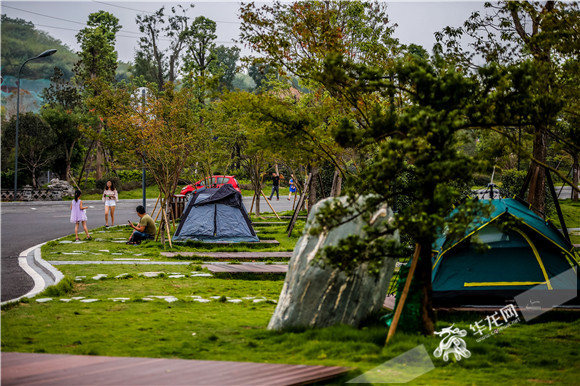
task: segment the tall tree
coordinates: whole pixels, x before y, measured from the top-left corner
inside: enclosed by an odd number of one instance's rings
[[[136,20],[140,32],[144,34],[139,40],[139,48],[135,55],[136,68],[135,73],[136,77],[142,75],[148,80],[156,83],[161,90],[166,82],[175,83],[180,67],[182,52],[186,46],[185,37],[189,31],[187,10],[195,6],[191,4],[187,9],[180,5],[171,7],[171,12],[168,14],[164,6],[151,15],[137,15]],[[168,39],[169,44],[165,43]]]
[[[213,50],[213,54],[215,55],[215,61],[210,64],[209,69],[214,76],[218,78],[218,86],[220,90],[226,89],[232,92],[233,88],[233,83],[237,70],[237,65],[240,55],[240,49],[234,46],[230,48],[220,45]]]
[[[73,161],[79,161],[82,154],[80,143],[82,135],[78,127],[84,123],[86,124],[90,117],[84,110],[82,103],[82,99],[77,87],[64,79],[64,73],[57,67],[55,67],[54,74],[51,78],[50,86],[44,90],[43,97],[45,104],[41,110],[41,116],[52,128],[59,140],[56,146],[56,157],[52,170],[63,176],[69,182],[72,176],[71,171]]]
[[[578,40],[578,31],[580,27],[580,11],[577,3],[552,1],[540,2],[520,1],[522,2],[503,1],[496,4],[486,3],[487,12],[483,14],[479,12],[474,13],[464,24],[463,28],[447,28],[437,37],[440,42],[439,49],[446,52],[448,57],[467,69],[476,67],[476,60],[480,55],[489,63],[496,63],[502,66],[530,61],[528,77],[531,81],[530,88],[534,90],[533,109],[524,110],[517,122],[509,122],[513,126],[527,127],[533,135],[533,147],[530,157],[532,161],[528,170],[529,184],[528,200],[536,210],[544,211],[545,201],[545,169],[547,162],[548,136],[558,140],[555,134],[556,121],[562,108],[566,105],[565,90],[570,87],[578,90],[578,75],[573,75],[576,81],[570,82],[570,74],[564,70],[570,61],[577,61],[580,52]],[[464,49],[460,42],[463,35],[467,35],[471,41],[472,51]]]
[[[177,90],[168,82],[163,91],[152,90],[152,94],[143,101],[134,96],[134,90],[122,88],[107,90],[92,101],[107,118],[111,128],[111,144],[139,163],[143,163],[158,185],[161,193],[161,207],[167,213],[182,170],[198,146],[199,134],[194,113],[190,107],[191,91],[186,88]],[[161,228],[169,226],[167,215],[163,214]]]
[[[109,12],[100,11],[89,15],[86,28],[82,29],[76,36],[81,48],[78,61],[73,69],[77,81],[83,86],[85,97],[95,97],[114,81],[117,64],[117,53],[115,49],[116,33],[122,28],[117,18]],[[96,153],[96,179],[102,178],[103,155],[104,151],[100,137],[104,127],[103,122],[99,121],[93,136],[93,148]]]

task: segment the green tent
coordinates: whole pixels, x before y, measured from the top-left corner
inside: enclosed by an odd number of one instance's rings
[[[440,237],[434,245],[434,255],[432,263],[432,277],[433,303],[438,306],[481,305],[502,305],[513,301],[514,297],[527,290],[552,291],[562,294],[572,294],[574,304],[578,303],[577,291],[580,287],[578,264],[575,258],[573,246],[553,225],[536,214],[523,202],[508,198],[481,201],[491,206],[491,215],[487,217],[477,217],[469,226],[464,236],[458,240],[452,240],[444,236]],[[502,227],[506,221],[516,219],[514,226]],[[482,248],[482,243],[487,244],[490,248]]]

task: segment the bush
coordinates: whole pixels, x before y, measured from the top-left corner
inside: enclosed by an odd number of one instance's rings
[[[491,179],[489,175],[481,174],[476,172],[473,176],[473,184],[474,186],[485,187],[490,183]]]
[[[527,172],[525,171],[520,171],[513,169],[503,170],[503,172],[500,180],[502,185],[502,189],[509,193],[511,196],[519,194],[520,190],[523,185]]]

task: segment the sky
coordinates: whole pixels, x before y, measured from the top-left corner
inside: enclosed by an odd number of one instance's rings
[[[238,18],[240,2],[234,1],[187,1],[175,2],[143,1],[98,1],[92,0],[70,1],[40,1],[19,0],[0,2],[1,13],[13,18],[20,18],[34,23],[37,29],[44,31],[62,42],[75,51],[79,50],[75,35],[85,26],[89,14],[101,10],[115,14],[123,28],[117,35],[116,47],[119,59],[126,62],[133,61],[135,49],[137,48],[139,34],[135,19],[138,14],[150,14],[165,5],[167,9],[176,4],[195,4],[194,8],[187,13],[193,18],[202,15],[217,22],[217,45],[234,46],[233,40],[239,38],[239,28],[241,24]],[[391,22],[398,24],[394,35],[404,44],[418,44],[430,51],[435,42],[434,33],[447,26],[460,26],[469,16],[474,11],[483,9],[483,1],[451,1],[447,2],[431,1],[389,1],[387,9]],[[252,55],[250,50],[241,47],[243,55]]]

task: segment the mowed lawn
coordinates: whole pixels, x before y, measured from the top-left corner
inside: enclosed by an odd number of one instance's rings
[[[97,241],[80,244],[53,242],[43,247],[43,257],[50,261],[84,260],[147,259],[152,262],[177,261],[184,265],[146,265],[134,260],[129,265],[58,265],[66,277],[60,285],[35,298],[2,308],[2,351],[219,360],[338,366],[352,367],[354,371],[329,383],[341,384],[423,344],[436,368],[414,380],[413,384],[459,385],[470,384],[577,384],[580,371],[580,313],[551,312],[528,323],[523,320],[479,342],[470,327],[486,318],[484,313],[439,313],[436,331],[452,326],[466,331],[465,342],[472,355],[457,362],[453,357],[447,362],[432,355],[442,339],[399,331],[392,342],[385,347],[387,328],[378,318],[385,312],[370,318],[359,328],[340,326],[279,332],[266,329],[284,282],[280,277],[246,275],[242,278],[207,277],[199,259],[169,259],[161,256],[162,247],[154,241],[130,248],[119,242],[127,229],[113,228],[95,234]],[[262,227],[261,231],[273,238],[283,238],[284,227]],[[177,246],[179,250],[202,249],[198,244]],[[287,250],[287,246],[265,247],[256,250]],[[295,243],[300,232],[296,233],[283,244]],[[36,300],[52,298],[42,303]]]

